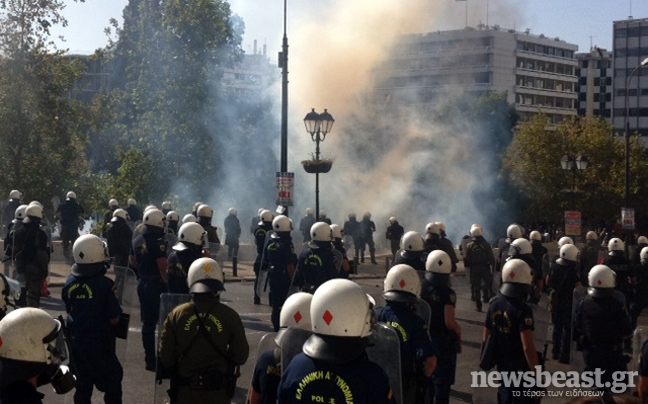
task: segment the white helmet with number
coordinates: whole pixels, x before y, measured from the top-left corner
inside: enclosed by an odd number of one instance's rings
[[[621,252],[625,250],[625,245],[624,243],[621,239],[617,238],[612,238],[608,243],[608,249],[611,253],[617,251]]]
[[[21,221],[26,217],[26,210],[28,206],[29,205],[24,204],[19,206],[18,207],[15,211],[14,216],[15,219]]]
[[[569,244],[573,245],[574,243],[572,238],[567,236],[563,236],[565,237],[561,237],[558,241],[558,247],[560,248],[565,245],[568,244]]]
[[[120,218],[126,221],[129,220],[128,214],[126,210],[122,209],[116,209],[114,212],[113,210],[111,222],[115,222]]]
[[[408,265],[404,264],[399,264],[392,267],[387,274],[384,281],[384,289],[383,297],[388,301],[416,303],[421,293],[421,282],[418,274],[415,269]]]
[[[35,308],[19,308],[7,314],[0,323],[0,340],[2,343],[0,346],[0,358],[10,360],[35,363],[47,363],[51,355],[47,348],[49,344],[55,340],[61,328],[61,323],[51,317],[48,313],[41,309]],[[30,376],[36,376],[36,374]]]
[[[127,202],[127,205],[130,206],[135,206],[137,205],[137,201],[133,198],[129,198]]]
[[[197,212],[197,216],[211,219],[213,216],[213,210],[210,206],[206,204],[203,204],[198,207]]]
[[[515,256],[532,254],[533,247],[529,241],[523,238],[519,238],[512,241],[510,245],[509,256]]]
[[[115,198],[109,200],[109,204],[108,204],[110,208],[117,207],[119,207],[119,203]]]
[[[342,227],[336,224],[333,224],[329,227],[331,227],[332,235],[333,239],[342,239],[343,237],[343,231]]]
[[[193,223],[197,221],[196,217],[192,214],[186,214],[183,218],[182,220],[183,224],[189,223]]]
[[[87,234],[82,236],[81,236],[74,242],[73,249],[73,258],[77,264],[92,264],[104,262],[108,260],[107,248],[105,243],[98,237],[92,234]]]
[[[264,209],[259,216],[262,223],[263,222],[272,222],[273,220],[274,215],[273,214],[270,210]]]
[[[272,221],[272,227],[274,231],[279,232],[290,232],[292,229],[292,223],[290,219],[286,216],[284,215],[277,215]]]
[[[586,234],[586,240],[597,240],[598,238],[596,232],[592,231],[588,231]]]
[[[310,311],[313,295],[305,292],[297,292],[288,297],[281,308],[280,317],[280,328],[286,328],[291,327],[310,331],[312,328],[311,313]]]
[[[542,236],[540,232],[535,230],[530,233],[529,237],[531,241],[542,241]]]
[[[12,190],[11,192],[10,190],[9,198],[12,199],[18,199],[18,200],[22,198],[22,194],[20,191],[16,190]]]
[[[565,260],[573,262],[578,262],[580,259],[580,251],[575,245],[571,244],[565,244],[560,248],[559,255],[561,260]]]
[[[76,199],[77,197],[76,193],[73,191],[68,191],[66,195],[66,199]]]
[[[195,222],[187,222],[180,227],[178,231],[178,243],[172,247],[174,250],[181,251],[187,249],[185,243],[189,243],[196,246],[201,247],[204,245],[207,236],[205,231],[203,227],[199,224]]]
[[[648,237],[644,236],[639,236],[637,240],[637,244],[648,244]]]
[[[143,219],[143,223],[148,226],[158,227],[160,228],[164,228],[166,219],[166,215],[156,208],[152,208],[147,210],[144,214]]]
[[[532,273],[531,269],[527,263],[520,259],[509,259],[504,265],[501,272],[502,280],[502,284],[500,288],[502,295],[509,297],[522,297],[529,293],[531,289],[532,278]]]
[[[406,251],[410,251],[417,252],[424,251],[425,245],[424,239],[422,237],[418,232],[414,231],[408,231],[402,236],[400,246],[402,250]]]
[[[166,220],[169,221],[179,222],[179,215],[176,211],[170,210],[172,211],[167,212],[166,216]]]
[[[43,217],[43,209],[41,204],[34,201],[35,202],[32,202],[28,205],[27,206],[25,210],[25,216],[30,217],[34,217],[42,219]]]
[[[596,265],[591,268],[588,274],[588,283],[590,286],[588,289],[588,294],[595,297],[611,296],[616,285],[616,274],[612,269],[605,265]]]
[[[325,242],[328,241],[332,241],[332,231],[330,225],[324,222],[318,222],[313,224],[310,230],[310,234],[313,241],[321,241]]]
[[[517,239],[522,237],[522,231],[521,227],[517,224],[512,224],[508,226],[507,231],[507,238],[511,239],[512,240]]]
[[[219,264],[214,259],[204,257],[196,260],[192,263],[188,271],[187,278],[187,283],[190,289],[190,293],[209,293],[220,294],[221,291],[225,290],[224,285],[224,274]]]
[[[428,254],[426,261],[426,271],[431,273],[440,274],[450,274],[452,269],[452,263],[450,258],[448,254],[441,250],[434,250]]]
[[[426,234],[434,234],[441,235],[441,228],[438,223],[431,222],[426,225],[425,230]]]
[[[373,308],[367,296],[360,286],[354,282],[346,279],[333,279],[324,283],[315,291],[311,304],[312,329],[314,333],[325,335],[345,337],[367,337],[371,335]]]

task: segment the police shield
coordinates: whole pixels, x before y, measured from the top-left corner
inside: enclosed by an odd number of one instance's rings
[[[281,358],[279,347],[276,342],[277,333],[273,332],[271,333],[267,333],[260,339],[259,344],[257,348],[255,360],[255,368],[256,366],[256,362],[258,362],[261,355],[270,350],[274,350],[275,359],[278,364]],[[249,403],[252,388],[251,384],[248,390],[247,397],[245,402]]]
[[[173,251],[172,248],[178,241],[178,238],[176,234],[170,232],[166,232],[164,237],[167,245],[167,256]]]
[[[298,354],[302,352],[302,349],[305,342],[313,333],[309,330],[288,327],[283,333],[280,342],[281,357],[282,369],[286,369],[294,357]]]
[[[106,275],[115,281],[116,288],[115,293],[123,312],[119,322],[115,329],[117,338],[116,341],[116,355],[121,363],[125,363],[125,359],[130,356],[128,353],[128,342],[131,332],[141,329],[141,323],[137,315],[139,312],[139,299],[137,293],[137,278],[133,270],[127,267],[113,266],[108,270]]]
[[[576,286],[573,291],[572,313],[571,332],[570,363],[570,366],[572,370],[583,372],[585,368],[585,363],[583,357],[583,351],[578,349],[579,345],[577,340],[574,339],[575,331],[575,326],[577,318],[576,311],[579,303],[583,298],[587,296],[587,288],[583,286]]]
[[[424,322],[429,332],[431,321],[431,309],[428,303],[424,299],[419,298],[416,303],[415,308],[415,312],[417,316],[421,318]]]
[[[389,379],[390,386],[394,394],[397,403],[403,403],[402,378],[401,371],[400,342],[397,334],[395,330],[383,323],[375,323],[372,329],[372,334],[370,338],[369,345],[366,349],[367,354],[370,360],[378,364],[385,372]]]
[[[638,326],[635,330],[633,336],[632,343],[632,347],[633,351],[632,362],[628,365],[630,371],[638,371],[642,355],[642,351],[645,343],[648,342],[648,326]]]
[[[159,351],[159,347],[161,335],[161,330],[169,314],[178,306],[191,301],[191,295],[187,294],[178,294],[162,293],[160,296],[160,308],[158,320],[158,327],[156,351],[157,353]],[[168,391],[170,388],[170,379],[163,379],[161,380],[155,380],[154,395],[154,404],[163,404],[169,402]],[[156,375],[160,373],[160,369],[156,369]]]

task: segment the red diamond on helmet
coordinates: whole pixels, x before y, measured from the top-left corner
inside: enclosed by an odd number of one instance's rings
[[[404,279],[401,279],[399,283],[399,285],[401,288],[402,290],[406,285],[406,283]]]
[[[597,282],[599,286],[602,285],[602,281],[599,279]]]
[[[323,318],[327,325],[329,326],[333,319],[333,316],[327,309],[323,316]]]
[[[299,311],[295,313],[293,317],[296,323],[298,324],[303,318],[303,317],[300,312],[301,311]]]
[[[515,272],[511,272],[510,276],[511,278],[515,278]]]

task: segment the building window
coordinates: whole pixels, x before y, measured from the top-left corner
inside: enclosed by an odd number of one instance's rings
[[[614,33],[616,38],[624,38],[628,37],[628,29],[626,28],[617,28]]]

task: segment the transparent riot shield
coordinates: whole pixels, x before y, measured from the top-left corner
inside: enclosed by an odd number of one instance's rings
[[[416,315],[421,318],[424,322],[429,332],[431,321],[431,309],[428,303],[424,300],[419,298],[416,303],[415,310]]]
[[[133,270],[126,267],[113,266],[108,270],[106,275],[115,281],[116,289],[115,293],[122,309],[123,314],[120,320],[118,335],[116,342],[116,354],[121,364],[126,362],[128,342],[131,336],[131,332],[135,333],[135,330],[141,329],[141,327],[132,327],[136,321],[140,325],[138,315],[140,311],[139,298],[137,292],[137,278]]]
[[[280,343],[281,357],[282,369],[286,369],[294,357],[298,354],[302,352],[302,348],[305,342],[312,334],[311,330],[306,330],[294,328],[287,328],[284,332],[281,338]]]
[[[280,349],[276,341],[277,333],[273,332],[271,333],[267,333],[260,339],[259,344],[256,351],[256,355],[253,359],[255,366],[262,354],[272,349],[274,352],[276,363],[279,364],[281,358]],[[247,396],[245,402],[249,403],[252,387],[250,381],[250,385],[248,388]]]
[[[369,359],[378,364],[385,372],[389,379],[390,386],[394,394],[397,403],[403,403],[402,377],[401,372],[400,343],[398,336],[395,330],[383,323],[375,323],[372,329],[369,345],[366,349]]]
[[[576,311],[579,304],[582,299],[587,296],[587,288],[583,286],[578,286],[574,288],[573,295],[572,311],[571,334],[570,360],[570,365],[571,369],[580,372],[584,371],[585,367],[582,350],[578,351],[578,341],[574,338],[575,332],[575,325],[577,320]]]
[[[172,247],[177,243],[178,239],[177,235],[173,233],[169,232],[167,232],[164,237],[167,245],[167,256],[170,255],[173,250]]]

